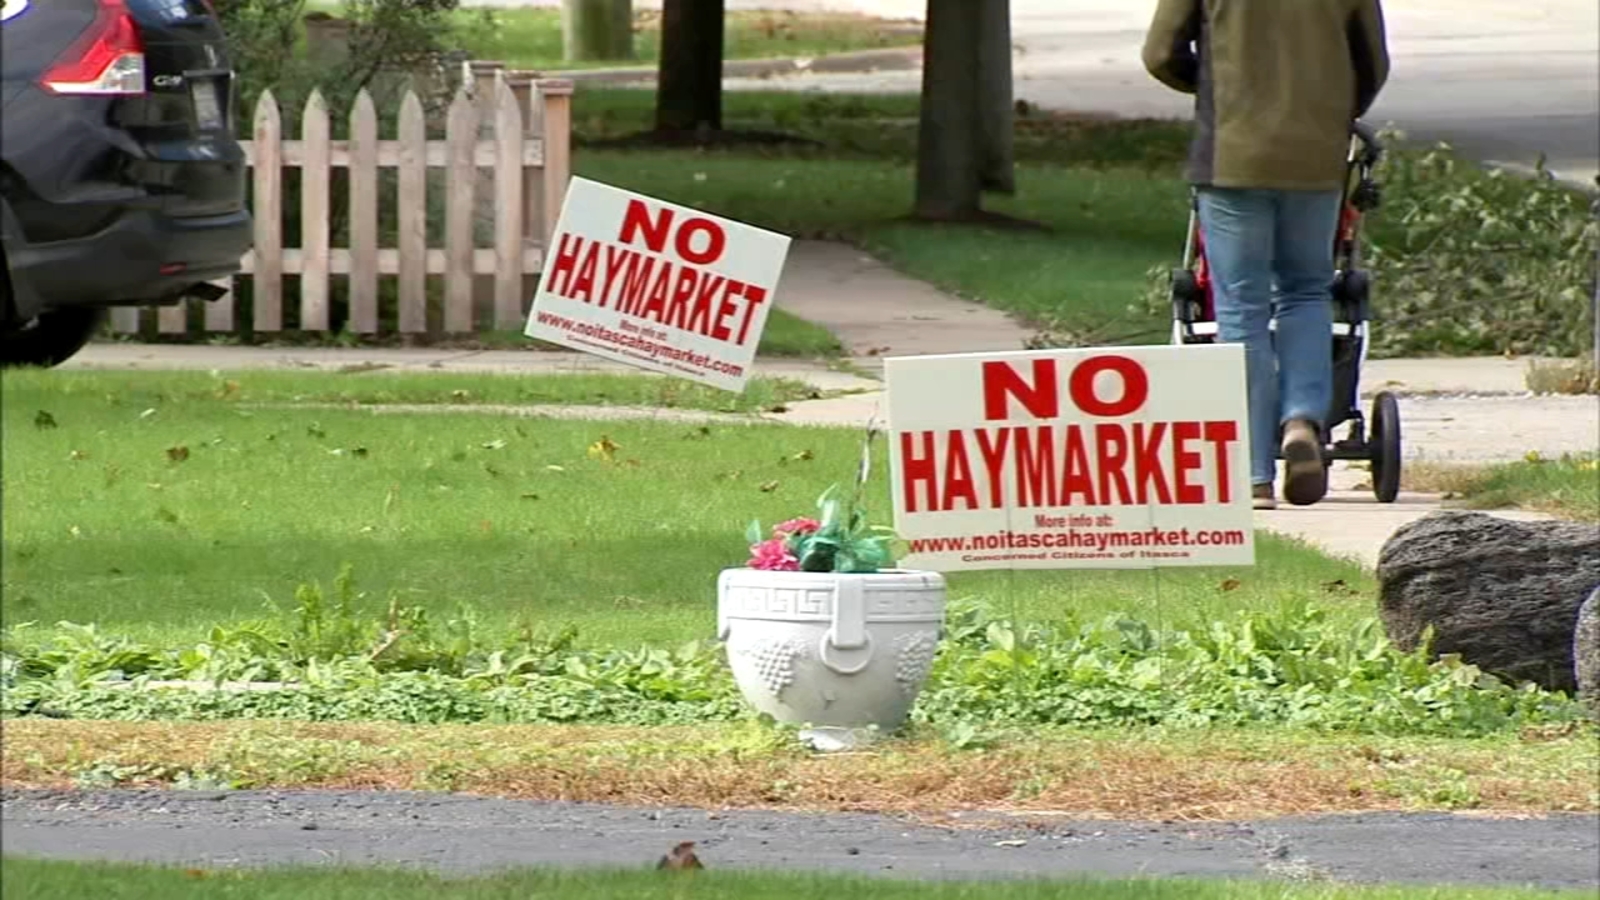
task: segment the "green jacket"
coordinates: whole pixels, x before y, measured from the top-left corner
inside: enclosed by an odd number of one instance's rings
[[[1195,94],[1196,129],[1186,173],[1191,182],[1204,186],[1276,189],[1336,189],[1343,186],[1352,119],[1364,116],[1388,77],[1389,65],[1381,0],[1160,0],[1141,55],[1152,76],[1175,90]]]

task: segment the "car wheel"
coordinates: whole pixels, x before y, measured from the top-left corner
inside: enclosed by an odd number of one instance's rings
[[[29,367],[54,367],[70,359],[97,334],[108,316],[104,308],[65,308],[44,312],[32,321],[15,328],[8,328],[0,339],[0,365],[6,368]]]

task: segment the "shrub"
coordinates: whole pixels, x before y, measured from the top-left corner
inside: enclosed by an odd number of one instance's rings
[[[1541,166],[1531,178],[1483,168],[1457,159],[1446,145],[1422,152],[1400,148],[1379,166],[1386,205],[1373,217],[1368,256],[1375,281],[1375,315],[1382,323],[1374,331],[1374,352],[1387,356],[1443,354],[1514,354],[1571,357],[1591,352],[1594,330],[1592,306],[1600,251],[1600,231],[1592,198],[1554,180]]]

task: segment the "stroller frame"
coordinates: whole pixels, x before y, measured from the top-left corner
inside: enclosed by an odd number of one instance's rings
[[[1370,420],[1360,409],[1360,373],[1365,362],[1371,331],[1371,278],[1361,267],[1361,231],[1364,215],[1380,206],[1380,191],[1372,173],[1384,150],[1372,128],[1356,121],[1353,128],[1340,213],[1334,241],[1335,277],[1332,286],[1333,320],[1333,372],[1331,396],[1323,427],[1325,466],[1336,460],[1360,460],[1370,462],[1372,491],[1379,502],[1390,503],[1398,497],[1402,460],[1401,430],[1397,399],[1390,391],[1374,395]],[[1198,217],[1198,191],[1193,191],[1182,266],[1171,272],[1172,342],[1179,345],[1215,343],[1219,339],[1212,284]],[[1349,425],[1344,439],[1332,439],[1335,428]]]

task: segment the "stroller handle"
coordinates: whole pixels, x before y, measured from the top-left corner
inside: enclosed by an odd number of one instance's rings
[[[1360,120],[1354,120],[1351,130],[1354,137],[1362,146],[1358,161],[1368,166],[1375,165],[1383,154],[1384,148],[1382,142],[1373,128]]]

